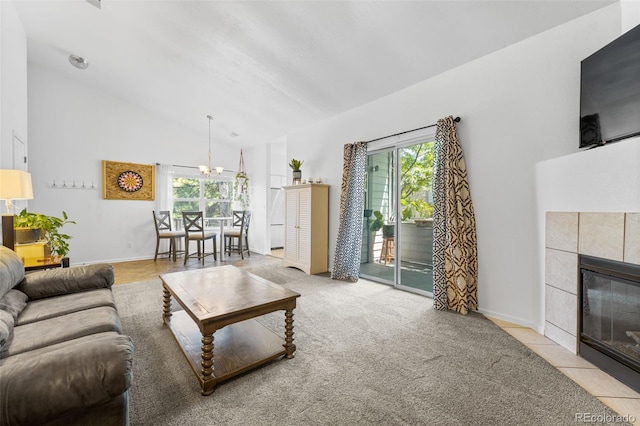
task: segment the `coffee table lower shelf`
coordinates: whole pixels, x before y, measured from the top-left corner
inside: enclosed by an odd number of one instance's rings
[[[200,383],[203,395],[209,395],[215,390],[215,386],[221,382],[271,361],[286,354],[284,339],[254,319],[251,319],[225,326],[214,333],[213,372],[209,377],[205,378],[202,372],[202,334],[193,319],[184,311],[176,311],[169,317],[165,317],[165,324],[168,325]]]

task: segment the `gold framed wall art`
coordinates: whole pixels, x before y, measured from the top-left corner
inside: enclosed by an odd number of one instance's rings
[[[150,165],[102,160],[102,178],[103,199],[116,200],[138,200],[153,201],[155,198],[155,165]]]

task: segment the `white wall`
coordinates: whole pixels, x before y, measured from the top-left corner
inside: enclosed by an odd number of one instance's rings
[[[479,253],[479,309],[486,314],[542,330],[543,318],[541,314],[543,290],[539,260],[535,183],[535,164],[540,161],[575,152],[578,144],[579,88],[579,61],[620,34],[620,4],[615,4],[401,91],[333,118],[288,134],[288,158],[304,158],[303,176],[321,176],[330,186],[330,257],[332,261],[337,236],[343,144],[361,140],[367,140],[433,123],[447,115],[459,115],[458,134],[465,154],[476,215]]]
[[[544,288],[545,248],[545,216],[548,211],[583,212],[636,212],[640,210],[640,138],[630,138],[613,144],[552,159],[536,164],[536,189],[537,203],[536,216],[538,232],[537,240],[538,254],[538,270],[542,271],[540,275],[538,285]],[[614,32],[602,42],[600,47],[604,46],[640,23],[640,2],[623,1],[620,5],[621,13],[621,26],[618,32]],[[540,295],[539,314],[544,320],[544,294]]]
[[[545,264],[545,232],[546,212],[640,212],[640,137],[625,140],[593,149],[541,162],[536,165],[537,218],[538,226],[538,249],[539,269],[544,272]],[[544,333],[559,343],[571,349],[561,330],[552,328]],[[541,274],[539,285],[545,287],[544,274]],[[541,306],[544,319],[544,299]]]
[[[597,212],[623,212],[640,211],[640,136],[589,150],[541,162],[536,165],[536,177],[539,217],[541,217],[540,236],[544,238],[544,215],[546,211]]]
[[[102,261],[119,261],[153,257],[155,246],[155,234],[151,211],[157,207],[153,201],[135,201],[103,200],[101,190],[65,190],[48,188],[50,182],[95,182],[101,188],[101,160],[151,164],[197,165],[206,163],[208,137],[206,111],[203,112],[203,132],[197,134],[177,124],[166,117],[162,117],[127,102],[86,86],[52,71],[30,63],[28,74],[30,165],[34,189],[34,197],[29,206],[30,210],[58,216],[63,210],[78,223],[64,228],[72,237],[70,255],[72,264]],[[214,165],[221,165],[228,169],[237,170],[240,149],[217,145],[212,147]],[[202,141],[194,151],[187,148],[184,141]],[[253,179],[251,168],[247,174]]]
[[[28,135],[27,121],[27,44],[26,35],[12,2],[1,1],[0,6],[0,151],[0,168],[14,168],[13,159],[13,133],[16,132],[26,143]]]
[[[536,180],[538,203],[538,219],[540,223],[540,236],[544,242],[544,215],[548,211],[593,212],[627,212],[640,211],[640,138],[636,137],[593,149],[541,162],[536,165]],[[540,247],[544,251],[544,244]]]

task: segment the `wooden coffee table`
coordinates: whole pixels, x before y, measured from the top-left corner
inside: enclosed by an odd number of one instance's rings
[[[163,284],[163,321],[169,327],[200,382],[202,395],[210,395],[215,389],[216,384],[283,356],[289,359],[294,357],[296,347],[293,343],[293,314],[299,294],[231,265],[159,275]],[[285,339],[258,322],[254,318],[279,310],[285,310]],[[185,310],[171,312],[171,297]]]

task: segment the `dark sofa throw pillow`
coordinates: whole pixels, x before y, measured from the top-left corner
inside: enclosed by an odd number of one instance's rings
[[[15,289],[10,289],[0,300],[0,311],[5,311],[12,315],[13,319],[16,320],[18,316],[24,309],[26,307],[28,298],[26,294],[20,291]]]

